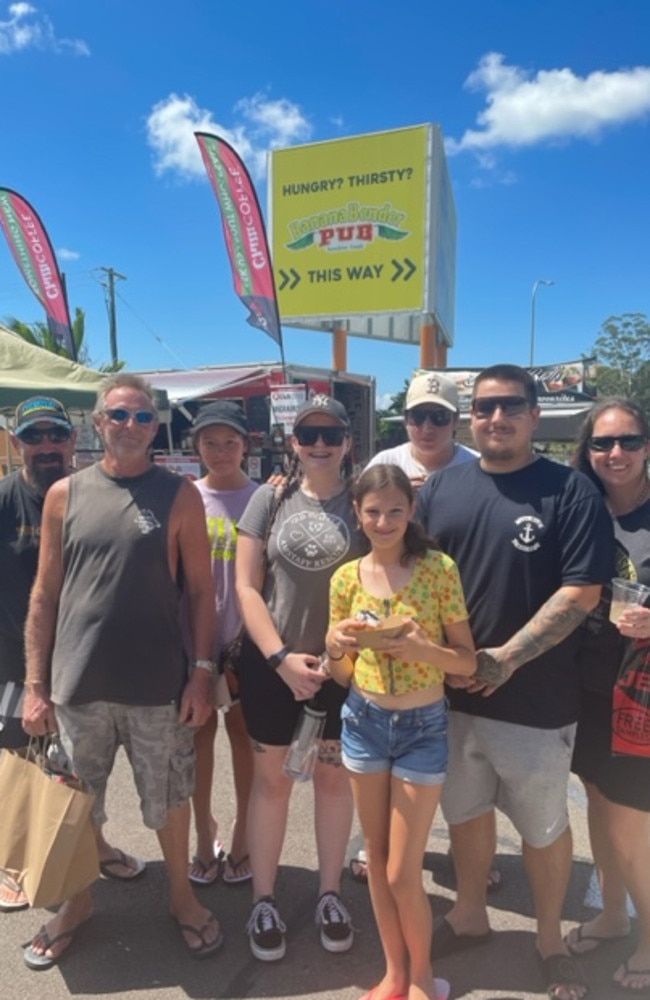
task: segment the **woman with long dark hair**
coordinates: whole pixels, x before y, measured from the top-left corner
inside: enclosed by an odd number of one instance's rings
[[[613,983],[620,990],[639,995],[650,987],[650,757],[613,755],[612,750],[612,693],[622,662],[634,670],[648,661],[650,645],[650,609],[641,605],[627,608],[614,626],[609,620],[609,594],[583,626],[581,707],[572,767],[585,784],[588,800],[588,818],[592,850],[600,881],[604,909],[596,917],[572,929],[565,941],[573,954],[585,956],[631,934],[626,895],[632,897],[638,917],[639,941],[629,957],[614,970]],[[617,575],[650,585],[650,484],[647,466],[650,449],[650,425],[640,406],[631,400],[614,398],[595,404],[582,426],[576,447],[575,465],[592,479],[603,493],[614,524],[617,547]]]

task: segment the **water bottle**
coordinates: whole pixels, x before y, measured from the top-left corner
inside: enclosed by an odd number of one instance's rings
[[[315,699],[312,699],[304,705],[284,762],[284,773],[295,781],[306,782],[312,778],[317,758],[320,742],[325,726],[326,712],[319,707]]]

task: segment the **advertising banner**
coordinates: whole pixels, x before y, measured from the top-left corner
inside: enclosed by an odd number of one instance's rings
[[[579,405],[587,406],[594,403],[596,398],[596,366],[593,358],[536,367],[526,369],[536,380],[539,406],[544,409],[563,408]],[[464,369],[448,368],[441,373],[456,383],[459,393],[459,408],[461,413],[469,413],[472,390],[475,380],[482,369]],[[419,369],[414,374],[424,373],[424,369]]]
[[[290,384],[273,386],[270,391],[271,415],[271,424],[281,425],[285,435],[289,435],[292,431],[297,410],[306,398],[306,384]]]
[[[18,193],[7,188],[0,188],[0,222],[17,265],[29,287],[45,309],[48,327],[55,340],[68,354],[72,360],[76,360],[76,351],[63,283],[49,238],[38,215],[27,201]]]
[[[282,339],[272,266],[264,223],[252,181],[244,164],[232,147],[225,140],[207,133],[195,132],[196,138],[221,211],[223,229],[232,269],[235,291],[249,311],[247,323],[264,331],[282,348]]]
[[[271,157],[272,244],[281,309],[285,320],[294,317],[334,317],[377,313],[422,312],[425,308],[429,125],[373,134],[273,151]]]

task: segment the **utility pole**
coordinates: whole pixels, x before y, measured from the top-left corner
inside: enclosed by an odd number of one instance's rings
[[[118,360],[117,337],[116,311],[115,304],[115,280],[126,280],[127,277],[117,272],[111,267],[106,267],[102,266],[98,269],[105,272],[107,276],[107,283],[102,282],[103,287],[107,290],[107,303],[109,315],[109,334],[111,357],[112,365],[116,367]]]

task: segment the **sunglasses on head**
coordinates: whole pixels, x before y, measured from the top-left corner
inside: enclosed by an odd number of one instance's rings
[[[19,440],[28,445],[35,445],[40,444],[47,438],[51,443],[60,444],[69,440],[71,436],[71,429],[60,426],[56,426],[46,429],[40,429],[33,427],[26,428],[18,434]]]
[[[125,408],[108,408],[103,410],[111,421],[117,423],[123,423],[132,418],[139,424],[143,425],[147,425],[153,422],[155,418],[155,414],[151,411],[145,410],[132,411]]]
[[[434,408],[418,408],[407,411],[406,416],[407,423],[411,424],[419,428],[423,426],[427,419],[436,427],[448,426],[452,421],[454,415],[451,410],[441,407]]]
[[[337,447],[342,445],[346,435],[345,428],[337,426],[321,426],[310,425],[306,426],[299,426],[293,430],[299,445],[304,446],[314,446],[320,436],[325,446],[330,447]]]
[[[642,449],[645,445],[647,441],[646,437],[641,434],[625,434],[627,435],[613,436],[608,435],[591,437],[588,441],[589,450],[597,452],[608,452],[612,450],[617,443],[623,451],[634,452]]]
[[[485,418],[492,417],[498,408],[499,408],[505,417],[515,417],[524,413],[530,404],[525,396],[511,395],[513,396],[495,396],[477,397],[472,400],[471,406],[471,410],[474,416],[478,418]]]

